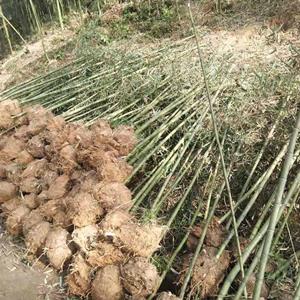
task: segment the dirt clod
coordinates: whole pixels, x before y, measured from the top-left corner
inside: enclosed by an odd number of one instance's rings
[[[132,206],[131,195],[130,191],[124,184],[116,182],[100,182],[94,189],[94,196],[98,201],[101,206],[107,211],[115,209],[129,210]]]
[[[218,247],[221,246],[222,242],[223,242],[226,236],[226,230],[219,224],[217,219],[213,218],[208,227],[204,242],[208,246],[214,247]],[[205,224],[203,223],[204,224],[197,225],[195,226],[189,236],[187,244],[188,248],[192,251],[196,249],[198,243],[198,239],[200,238],[204,228]]]
[[[90,287],[90,274],[91,268],[85,261],[85,260],[82,255],[78,254],[79,255],[76,255],[72,264],[72,266],[71,273],[67,276],[68,290],[69,294],[74,295],[85,296],[87,293]]]
[[[158,284],[159,276],[156,267],[150,263],[149,263],[147,259],[141,257],[137,257],[130,260],[121,268],[122,280],[123,284],[125,288],[131,295],[144,297],[150,295],[154,291]]]
[[[57,227],[59,228],[52,229],[48,234],[46,240],[45,251],[46,249],[47,256],[51,264],[55,269],[60,270],[62,269],[65,262],[71,257],[72,253],[68,245],[68,239],[69,233],[64,229]]]
[[[109,265],[99,270],[96,275],[94,281],[93,279],[91,293],[92,300],[108,300],[106,299],[115,300],[119,300],[123,299],[124,294],[123,289],[121,283],[121,276],[120,271],[118,266],[114,265]]]
[[[217,261],[216,256],[218,250],[217,248],[205,246],[199,255],[196,262],[193,272],[191,282],[191,290],[196,292],[200,292],[201,298],[205,298],[213,296],[217,293],[219,285],[223,279],[229,266],[230,262],[230,256],[228,251],[224,251],[220,258]],[[184,265],[183,269],[187,271],[189,267],[193,254],[188,254],[184,259]]]
[[[4,203],[4,202],[9,200],[15,197],[17,193],[17,190],[15,185],[11,183],[4,181],[0,181],[0,203]]]

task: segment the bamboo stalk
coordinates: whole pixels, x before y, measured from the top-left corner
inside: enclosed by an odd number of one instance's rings
[[[9,46],[10,52],[13,53],[13,50],[11,41],[9,33],[6,22],[6,18],[5,20],[1,5],[0,6],[0,17],[2,18],[2,22],[4,30],[5,35]]]
[[[199,59],[203,76],[204,82],[205,87],[209,104],[210,110],[214,131],[215,136],[221,159],[221,165],[223,170],[226,187],[230,204],[230,208],[232,216],[233,224],[235,235],[235,239],[237,246],[240,266],[242,277],[244,277],[244,270],[243,263],[241,257],[241,250],[239,238],[236,221],[233,201],[231,193],[230,184],[229,186],[228,176],[225,163],[221,144],[219,138],[217,123],[214,111],[209,88],[206,76],[206,73],[198,39],[197,34],[196,28],[191,10],[190,3],[189,1],[188,5],[189,13],[197,46]],[[181,292],[180,296],[182,299],[184,295]],[[245,295],[247,299],[247,293],[245,288]]]
[[[254,291],[253,299],[258,300],[260,297],[261,290],[264,278],[265,269],[266,267],[273,238],[277,222],[278,216],[287,179],[290,167],[292,163],[295,147],[299,132],[300,128],[300,110],[298,114],[295,127],[290,139],[290,143],[288,149],[278,184],[277,195],[276,193],[275,202],[271,216],[270,223],[268,228],[268,232],[267,236],[266,236],[258,273]]]
[[[58,15],[59,23],[62,30],[64,29],[63,19],[62,14],[61,5],[62,5],[60,1],[61,0],[56,0],[56,8]]]

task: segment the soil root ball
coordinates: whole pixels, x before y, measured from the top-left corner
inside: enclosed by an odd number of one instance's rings
[[[60,211],[62,210],[62,203],[60,200],[56,199],[57,200],[50,200],[45,203],[39,207],[39,210],[42,216],[46,218],[48,221],[52,221],[53,217]]]
[[[30,155],[31,155],[35,158],[43,158],[45,155],[45,147],[43,138],[39,135],[36,135],[29,140],[26,146],[27,146],[26,148]]]
[[[87,253],[92,249],[93,249],[97,242],[98,236],[98,229],[97,225],[92,224],[94,225],[89,225],[84,227],[78,228],[75,229],[72,234],[72,238],[75,243],[79,248],[79,249],[85,253]]]
[[[118,246],[123,247],[129,252],[131,252],[138,256],[149,258],[158,248],[164,231],[164,227],[159,226],[155,225],[141,225],[132,223],[130,224],[126,224],[120,227],[120,228],[113,232],[114,234],[113,240]]]
[[[50,230],[50,223],[46,222],[47,221],[42,221],[34,226],[29,230],[25,236],[25,242],[26,246],[29,251],[30,252],[34,254],[38,252],[38,250],[42,249],[44,245],[47,236]]]
[[[18,157],[19,153],[23,151],[25,148],[25,143],[22,141],[12,136],[10,136],[7,140],[2,150],[1,151],[1,157],[7,161],[10,161]]]
[[[39,105],[35,105],[35,106],[27,108],[24,110],[27,114],[27,116],[29,120],[28,133],[33,136],[38,134],[43,131],[46,127],[49,120],[49,119],[53,118],[53,114],[49,111]]]
[[[124,184],[115,182],[110,183],[106,182],[100,182],[94,189],[94,196],[105,210],[108,211],[115,209],[129,210],[131,208],[132,204],[131,192]]]
[[[23,201],[26,206],[31,209],[34,209],[38,207],[39,203],[37,197],[37,195],[33,193],[29,194],[23,196]]]
[[[8,232],[12,235],[17,236],[21,234],[22,230],[23,222],[26,217],[30,212],[30,209],[28,208],[24,205],[21,205],[11,212],[6,221],[6,228]]]
[[[99,270],[96,275],[94,281],[93,279],[91,293],[92,300],[119,300],[124,299],[124,294],[123,289],[121,284],[120,273],[119,267],[114,265],[109,265]]]
[[[14,125],[15,121],[14,117],[21,113],[22,112],[20,107],[17,101],[5,100],[7,101],[4,101],[0,102],[0,117],[1,115],[0,122],[0,129],[8,129]]]
[[[23,222],[23,234],[26,236],[28,232],[29,231],[35,226],[39,223],[43,221],[43,217],[40,212],[39,209],[34,209],[36,210],[32,210],[24,219]]]
[[[90,277],[89,279],[91,268],[85,261],[81,254],[77,254],[74,259],[73,263],[72,264],[71,272],[67,277],[68,289],[68,293],[72,295],[74,295],[85,296],[90,288]]]
[[[63,268],[65,262],[71,257],[72,253],[69,247],[68,246],[68,239],[69,233],[64,229],[57,227],[59,228],[52,229],[48,234],[46,240],[45,249],[50,263],[55,269],[60,270]]]
[[[133,128],[129,126],[122,125],[113,130],[113,138],[118,142],[118,146],[117,149],[119,152],[121,156],[127,156],[134,148],[137,142],[137,140],[135,136]]]
[[[119,182],[124,183],[130,175],[132,172],[133,168],[128,164],[124,160],[115,158],[103,157],[102,160],[101,167],[97,169],[100,175],[100,176],[103,181],[114,182]]]
[[[159,281],[159,276],[156,267],[152,264],[146,259],[141,257],[137,257],[131,259],[121,268],[122,280],[124,287],[131,295],[145,297],[153,293],[157,286]]]
[[[17,156],[15,160],[15,162],[21,165],[25,165],[33,161],[34,159],[32,155],[28,152],[28,151],[24,150],[20,152]]]
[[[100,241],[93,250],[89,251],[87,254],[87,261],[91,266],[96,267],[104,267],[108,265],[114,264],[118,264],[124,261],[125,257],[122,252],[118,248],[113,245],[109,243],[104,241],[102,242]]]
[[[107,120],[100,119],[96,121],[96,122],[91,125],[90,129],[92,133],[93,136],[98,135],[104,136],[107,137],[112,137],[113,133],[113,131],[110,126]]]
[[[208,227],[204,242],[207,246],[216,247],[220,247],[226,237],[226,231],[224,227],[220,224],[219,223],[217,218],[213,218]],[[201,236],[205,225],[204,223],[199,225],[194,226],[194,227],[189,236],[187,244],[188,248],[192,251],[196,249],[198,242],[198,240]]]
[[[170,292],[163,292],[159,294],[156,300],[181,300],[179,299],[181,298],[177,297]]]
[[[67,140],[71,145],[75,145],[78,144],[83,145],[86,147],[92,144],[92,135],[90,130],[83,125],[78,123],[76,124],[68,124],[68,135]]]
[[[5,167],[6,176],[7,180],[16,185],[19,185],[20,183],[22,171],[22,167],[19,165],[15,163],[11,163]]]
[[[16,198],[11,199],[5,202],[1,205],[1,208],[2,214],[6,217],[21,204],[21,200],[20,199],[16,197]]]
[[[39,178],[43,176],[45,172],[47,163],[48,162],[44,159],[37,159],[39,160],[35,160],[29,163],[25,169],[22,174],[22,178],[29,178],[27,177],[33,178],[31,177]]]
[[[17,189],[15,185],[9,182],[4,181],[0,181],[0,203],[3,203],[15,197],[16,197],[17,193]]]
[[[67,211],[67,215],[76,227],[84,227],[88,225],[95,224],[99,216],[103,215],[103,210],[96,201],[93,196],[88,193],[80,192],[82,193],[77,194],[74,198],[70,198],[67,204],[68,207]]]
[[[255,274],[252,274],[248,279],[246,285],[247,293],[249,298],[251,299],[253,296],[253,294],[256,282],[256,278]],[[270,291],[267,285],[264,280],[262,287],[261,294],[261,299],[268,299],[269,293]]]
[[[230,263],[230,256],[228,251],[224,251],[220,258],[217,261],[216,256],[218,250],[217,248],[205,246],[201,253],[199,255],[196,262],[193,272],[191,282],[191,290],[196,292],[200,292],[201,298],[205,298],[213,296],[217,294],[219,285],[222,281],[225,275]],[[184,270],[188,270],[193,254],[188,254],[184,259]],[[185,272],[182,274],[185,275]]]
[[[57,177],[50,186],[48,191],[47,194],[48,198],[51,199],[57,199],[61,198],[66,195],[67,191],[68,191],[68,187],[70,180],[69,176],[65,175],[60,175],[62,176]]]
[[[109,236],[112,229],[117,229],[124,225],[134,221],[135,220],[133,216],[131,216],[128,212],[120,210],[115,210],[117,211],[111,211],[113,212],[107,214],[100,224],[101,231],[104,236]]]

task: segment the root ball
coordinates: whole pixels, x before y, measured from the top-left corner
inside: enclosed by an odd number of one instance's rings
[[[69,247],[68,246],[68,236],[69,236],[68,232],[64,229],[57,227],[59,228],[52,229],[48,234],[46,240],[46,244],[45,244],[48,260],[49,258],[50,263],[55,269],[60,270],[63,268],[65,262],[71,257],[72,253]]]
[[[50,223],[46,222],[47,221],[42,221],[34,226],[29,230],[25,236],[25,242],[26,246],[29,251],[30,252],[34,254],[38,252],[38,250],[42,249],[44,245],[47,236],[50,230]]]
[[[15,185],[6,181],[0,181],[0,203],[3,203],[7,201],[16,197],[17,193],[17,189]]]
[[[118,264],[123,261],[124,261],[125,258],[122,252],[118,248],[111,244],[107,242],[103,241],[104,242],[99,242],[94,249],[88,252],[87,253],[87,261],[91,266],[96,267],[104,267],[108,265],[114,264]]]
[[[67,215],[75,226],[79,227],[83,227],[88,225],[95,224],[98,217],[104,214],[103,209],[99,205],[95,199],[88,193],[82,192],[78,194],[72,199],[71,197],[68,203]]]
[[[137,257],[130,260],[121,268],[122,280],[123,284],[125,288],[131,295],[145,297],[153,293],[159,281],[159,276],[156,267],[150,263],[149,263],[147,259],[141,257]]]
[[[131,195],[130,191],[124,184],[116,182],[109,183],[101,182],[94,189],[94,196],[105,210],[108,211],[115,209],[129,210],[132,206]]]
[[[72,238],[75,243],[79,248],[79,249],[85,253],[87,253],[92,249],[94,248],[97,242],[98,234],[98,229],[97,225],[92,224],[94,225],[89,225],[81,228],[77,228],[73,231],[72,236]]]
[[[119,300],[123,299],[124,294],[120,278],[120,271],[118,266],[113,265],[109,265],[99,270],[96,275],[92,283],[92,287],[91,292],[92,300]]]
[[[122,125],[113,130],[113,138],[118,142],[118,146],[117,149],[119,152],[121,156],[127,156],[134,148],[137,142],[136,136],[135,136],[133,128],[129,126]]]
[[[201,298],[205,298],[216,295],[218,290],[218,287],[225,275],[230,263],[230,256],[228,251],[224,251],[220,258],[217,261],[216,256],[218,249],[213,247],[209,247],[205,246],[199,255],[196,262],[193,272],[191,282],[191,289],[195,291],[195,292],[200,291]],[[186,256],[184,260],[184,269],[187,271],[193,256],[192,254]]]
[[[67,277],[68,289],[68,293],[72,295],[74,295],[85,296],[87,293],[90,287],[90,280],[89,276],[91,269],[91,267],[87,265],[82,255],[78,254],[79,255],[76,255],[73,264],[72,262],[72,267],[71,272]]]
[[[6,221],[6,228],[8,232],[12,235],[17,236],[21,234],[22,233],[22,229],[23,221],[28,214],[30,213],[30,209],[28,208],[24,205],[21,205],[11,212]]]

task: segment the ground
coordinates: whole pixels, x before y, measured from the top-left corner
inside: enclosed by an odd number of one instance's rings
[[[56,300],[61,299],[58,292],[59,288],[59,279],[52,269],[43,268],[36,266],[29,266],[22,261],[25,256],[24,249],[18,245],[2,232],[0,236],[0,299],[3,300],[26,300],[30,299],[35,300],[40,300],[47,299]]]

